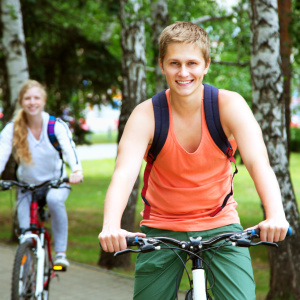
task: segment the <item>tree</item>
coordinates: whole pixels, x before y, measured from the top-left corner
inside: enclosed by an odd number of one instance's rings
[[[18,92],[23,82],[29,78],[27,60],[25,46],[25,40],[23,28],[23,24],[20,4],[20,0],[1,0],[1,12],[2,34],[2,47],[6,68],[6,72],[9,90],[8,88],[9,102],[4,103],[5,115],[5,121],[9,120],[12,116],[18,97]]]
[[[287,136],[288,152],[288,158],[290,153],[290,113],[291,91],[291,86],[292,68],[290,59],[292,51],[292,41],[290,33],[290,27],[292,19],[291,17],[292,13],[292,0],[278,0],[278,11],[279,21],[280,43],[280,51],[282,63],[282,72],[284,80],[284,91],[283,95],[285,104],[286,131]]]
[[[169,25],[169,18],[168,9],[167,5],[166,0],[153,0],[151,7],[151,14],[153,33],[152,38],[154,55],[154,59],[153,63],[155,70],[154,69],[155,77],[155,94],[163,90],[163,89],[167,89],[167,84],[165,78],[166,77],[161,74],[161,70],[158,62],[159,56],[159,38],[161,33],[163,29]]]
[[[10,120],[16,108],[18,109],[17,103],[19,90],[23,82],[29,78],[27,60],[25,46],[25,41],[21,9],[19,0],[1,0],[2,45],[3,55],[6,67],[4,79],[3,86],[7,86],[5,96],[7,97],[7,101],[3,104],[5,111],[5,118],[4,122]],[[17,165],[13,155],[11,155],[1,176],[4,179],[16,179],[16,169]],[[15,209],[11,238],[12,242],[17,240],[16,231],[18,227],[17,212]]]
[[[129,117],[135,106],[146,99],[146,86],[145,69],[146,65],[145,54],[145,34],[143,16],[141,12],[142,7],[143,9],[142,0],[120,0],[120,20],[122,27],[121,36],[122,60],[122,105],[119,123],[118,142],[119,142],[123,133],[125,125]],[[138,193],[139,182],[139,178],[138,178],[131,193],[121,221],[121,228],[125,229],[132,232],[134,228],[135,210]],[[107,268],[120,267],[128,267],[130,264],[130,255],[115,257],[110,253],[102,252],[99,261],[99,265]]]
[[[287,239],[279,245],[279,249],[268,248],[271,275],[270,284],[270,290],[266,299],[283,299],[300,298],[300,256],[299,250],[300,244],[300,234],[299,213],[291,181],[288,162],[285,108],[285,104],[283,96],[283,78],[280,66],[280,52],[279,29],[277,7],[277,0],[265,1],[251,0],[249,10],[251,26],[251,71],[253,112],[262,130],[264,139],[268,152],[270,163],[277,177],[281,191],[282,199],[287,219],[293,230],[293,236]]]

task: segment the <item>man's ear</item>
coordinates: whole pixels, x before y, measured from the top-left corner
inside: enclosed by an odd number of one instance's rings
[[[205,76],[207,74],[211,61],[211,59],[209,59],[206,65],[204,72]]]
[[[161,73],[164,75],[165,75],[164,68],[163,70],[163,65],[161,60],[159,57],[159,64],[161,69]]]

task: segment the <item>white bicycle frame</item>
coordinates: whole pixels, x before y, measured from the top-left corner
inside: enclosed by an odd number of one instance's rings
[[[192,269],[193,281],[193,299],[196,300],[207,300],[206,287],[205,270],[203,269],[194,269],[193,271]]]
[[[38,299],[42,299],[43,285],[44,271],[45,251],[45,250],[42,245],[44,244],[44,232],[39,235],[31,233],[29,234],[24,234],[19,237],[20,243],[21,244],[25,242],[27,240],[31,238],[35,240],[36,242],[36,253],[35,253],[37,260],[36,285],[35,296]]]

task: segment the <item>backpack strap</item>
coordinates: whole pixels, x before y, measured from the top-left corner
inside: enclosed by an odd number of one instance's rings
[[[147,155],[147,163],[144,174],[144,186],[141,193],[143,201],[145,206],[144,211],[144,219],[150,219],[150,210],[151,208],[149,203],[146,199],[146,192],[147,192],[149,176],[154,162],[157,156],[160,152],[164,145],[168,134],[169,126],[169,111],[167,99],[165,94],[165,90],[152,97],[152,101],[154,112],[155,124],[155,128],[153,141]]]
[[[61,175],[62,177],[63,172],[63,168],[64,162],[62,152],[62,150],[55,135],[54,126],[55,128],[56,117],[54,116],[49,116],[48,127],[47,131],[48,133],[48,137],[50,141],[53,146],[58,152],[61,160],[62,160]]]
[[[227,155],[228,159],[235,164],[235,170],[232,177],[231,190],[229,194],[227,194],[221,206],[216,209],[210,216],[213,217],[223,209],[226,205],[228,200],[233,194],[233,180],[235,175],[238,171],[235,160],[233,156],[233,149],[224,132],[220,120],[219,112],[218,95],[218,89],[215,87],[204,83],[204,106],[206,123],[211,136],[215,143],[224,154]]]

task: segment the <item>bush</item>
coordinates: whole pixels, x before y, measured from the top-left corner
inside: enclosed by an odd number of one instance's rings
[[[300,128],[292,127],[290,129],[290,151],[293,152],[300,152]]]

